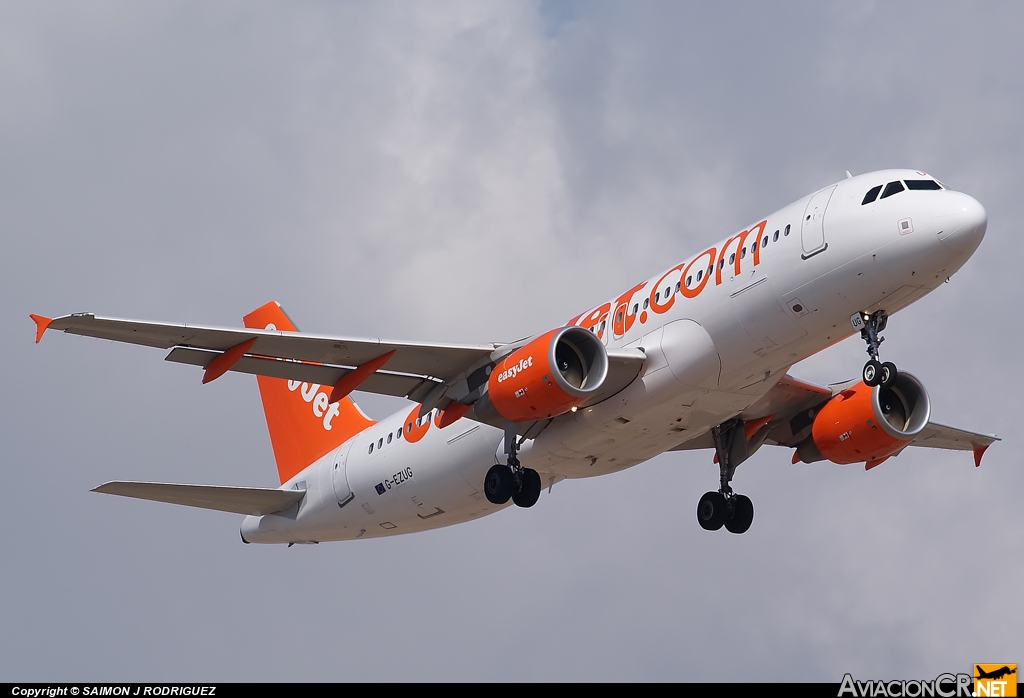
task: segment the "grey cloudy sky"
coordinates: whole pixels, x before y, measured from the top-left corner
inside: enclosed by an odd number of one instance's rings
[[[0,351],[0,457],[8,483],[0,516],[4,543],[0,680],[822,680],[932,677],[980,662],[1023,662],[1024,539],[1019,449],[1021,196],[1024,7],[1014,3],[409,3],[0,3]],[[884,354],[927,384],[936,420],[1002,435],[978,470],[969,456],[912,449],[867,474],[857,466],[790,465],[790,451],[765,449],[738,471],[736,486],[756,503],[756,522],[745,536],[706,533],[695,524],[695,501],[718,481],[709,453],[670,454],[604,479],[563,483],[531,510],[507,510],[479,522],[396,539],[297,547],[242,546],[233,515],[102,496],[87,490],[111,478],[267,486],[277,481],[254,379],[233,374],[205,387],[194,368],[164,363],[158,351],[54,334],[35,347],[28,315],[87,311],[116,316],[229,325],[271,297],[281,302],[303,330],[340,334],[464,342],[504,341],[546,330],[748,223],[845,175],[889,167],[919,167],[979,199],[989,211],[989,234],[976,255],[948,284],[891,320]],[[829,383],[858,374],[864,345],[849,340],[792,369],[801,378]],[[379,417],[402,402],[360,396],[359,403]]]

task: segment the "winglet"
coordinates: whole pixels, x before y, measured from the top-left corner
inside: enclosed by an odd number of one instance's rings
[[[224,374],[248,352],[250,348],[254,345],[258,338],[254,337],[226,350],[225,352],[213,359],[206,368],[202,381],[203,384],[209,383]]]
[[[381,368],[394,354],[396,350],[392,350],[357,367],[342,377],[335,385],[328,401],[333,404],[348,396],[352,391],[356,389],[371,375]]]
[[[33,314],[28,315],[36,323],[36,328],[35,343],[38,344],[49,325],[52,321],[52,319],[44,316]]]
[[[972,444],[975,463],[976,467],[980,467],[981,460],[985,452],[989,446],[987,445],[981,446],[983,445]]]

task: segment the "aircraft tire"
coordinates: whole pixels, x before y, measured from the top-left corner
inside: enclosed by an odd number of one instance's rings
[[[697,519],[699,524],[703,529],[711,531],[717,530],[721,528],[725,522],[726,512],[726,503],[725,498],[720,492],[707,492],[701,498],[697,507]]]
[[[882,364],[882,377],[880,383],[881,386],[885,388],[889,388],[895,383],[898,376],[898,371],[896,365],[891,362],[886,362]]]
[[[867,386],[872,387],[879,385],[881,381],[883,370],[882,364],[876,360],[870,359],[864,366],[862,373],[862,377],[863,381]]]
[[[504,465],[494,465],[488,471],[484,480],[484,493],[489,502],[500,505],[506,503],[511,497],[515,488],[515,481],[511,469]]]
[[[520,490],[512,495],[513,502],[518,506],[524,508],[530,508],[538,501],[542,487],[541,479],[538,473],[534,470],[526,468],[522,470],[521,476],[522,482]]]
[[[750,499],[743,495],[737,495],[735,499],[735,506],[733,516],[725,521],[725,526],[728,531],[735,534],[741,534],[747,531],[751,526],[754,512],[752,503]]]

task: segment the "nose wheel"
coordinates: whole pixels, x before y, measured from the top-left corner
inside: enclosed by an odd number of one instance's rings
[[[883,331],[887,324],[888,316],[885,310],[878,310],[871,314],[858,312],[851,316],[850,321],[854,329],[859,329],[863,340],[868,344],[867,351],[870,357],[869,361],[865,364],[862,373],[862,378],[865,384],[871,387],[878,385],[885,387],[891,387],[897,379],[898,371],[894,362],[879,362],[879,348],[884,339],[879,333]]]

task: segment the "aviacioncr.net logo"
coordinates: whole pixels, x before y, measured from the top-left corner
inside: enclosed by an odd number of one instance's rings
[[[974,696],[987,698],[991,696],[1010,697],[1017,695],[1017,664],[974,664],[974,679],[975,685]]]
[[[856,680],[848,672],[843,678],[838,694],[838,698],[849,696],[853,698],[935,698],[972,698],[971,686],[972,678],[970,674],[960,673],[956,674],[948,673],[940,674],[935,680],[894,680],[890,681],[872,680],[862,681]]]

